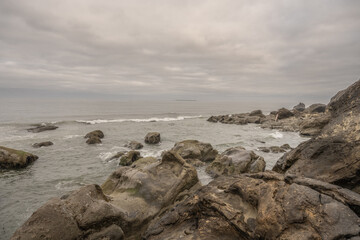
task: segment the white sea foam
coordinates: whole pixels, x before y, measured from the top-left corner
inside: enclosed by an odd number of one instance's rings
[[[83,135],[68,135],[63,138],[65,139],[70,139],[78,137],[81,137]]]
[[[116,154],[117,154],[118,151],[113,151],[109,152],[103,152],[99,154],[99,158],[103,161],[109,161],[110,158]]]
[[[270,136],[276,139],[280,139],[283,138],[283,134],[277,131],[275,133],[271,133]]]
[[[75,122],[90,124],[110,123],[129,122],[162,122],[175,121],[179,121],[187,119],[201,118],[202,116],[200,115],[198,116],[186,116],[170,117],[158,118],[152,117],[154,118],[138,119],[115,119],[107,120],[103,119],[91,120],[78,120]]]

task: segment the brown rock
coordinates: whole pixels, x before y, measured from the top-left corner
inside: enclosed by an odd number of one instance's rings
[[[22,151],[4,147],[0,146],[0,169],[16,169],[23,168],[27,166],[33,162],[38,159],[38,156]]]
[[[153,220],[143,236],[146,240],[175,239],[223,239],[227,240],[238,239],[342,239],[359,236],[360,230],[360,220],[354,209],[359,209],[360,196],[346,192],[339,194],[343,189],[335,189],[333,185],[320,183],[316,180],[291,178],[285,181],[283,175],[272,172],[265,172],[254,174],[246,174],[230,177],[220,177],[200,189],[196,193],[163,214]]]
[[[104,133],[100,130],[97,130],[90,132],[86,134],[84,138],[89,138],[96,137],[100,139],[104,138]]]
[[[32,145],[34,148],[35,148],[45,147],[50,146],[54,144],[50,141],[45,141],[47,142],[36,143]]]
[[[137,150],[143,148],[143,144],[140,143],[136,141],[132,141],[128,143],[124,146],[127,147],[133,150]]]
[[[208,143],[203,143],[196,140],[187,140],[180,142],[176,143],[172,149],[172,151],[177,152],[182,158],[187,159],[196,159],[203,162],[210,162],[214,160],[218,154],[217,150],[213,149],[212,145]]]

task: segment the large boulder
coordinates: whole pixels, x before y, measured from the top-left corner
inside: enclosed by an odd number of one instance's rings
[[[45,141],[47,142],[34,143],[32,146],[35,148],[45,147],[53,145],[54,144],[50,141]]]
[[[248,151],[242,147],[235,147],[228,149],[220,155],[206,168],[206,172],[211,175],[215,177],[222,175],[234,175],[244,173],[254,173],[264,171],[266,164],[263,158],[257,155],[252,151]]]
[[[38,156],[22,151],[4,147],[0,145],[0,169],[16,169],[23,168],[27,166],[33,162],[38,159]]]
[[[218,154],[217,150],[213,149],[212,144],[200,142],[196,140],[186,140],[176,143],[172,149],[172,151],[177,152],[180,156],[186,160],[191,163],[194,160],[198,160],[202,162],[210,162],[214,160]]]
[[[246,174],[230,177],[220,177],[205,186],[201,187],[196,193],[158,217],[151,222],[144,235],[144,239],[150,240],[175,239],[208,239],[213,240],[220,239],[224,240],[247,239],[287,239],[291,240],[306,239],[358,239],[360,233],[359,218],[360,196],[350,191],[339,188],[333,185],[310,179],[287,177],[285,180],[283,175],[272,172],[264,172],[255,174]]]
[[[285,154],[276,164],[273,169],[278,172],[298,175],[317,179],[351,189],[360,192],[359,186],[360,182],[360,101],[360,81],[358,81],[345,90],[341,91],[334,97],[331,100],[327,107],[331,118],[328,124],[325,125],[317,136],[308,141],[301,144],[293,150]]]
[[[328,124],[331,118],[330,114],[321,114],[313,118],[308,118],[301,122],[300,127],[300,134],[306,136],[315,136],[319,134],[324,127],[325,126]]]
[[[156,132],[152,132],[148,133],[145,137],[145,143],[150,144],[156,144],[160,142],[161,140],[160,133]]]
[[[303,112],[305,109],[305,104],[301,102],[299,104],[293,107],[293,110],[300,112]]]
[[[39,125],[35,125],[35,127],[27,129],[28,133],[29,132],[37,133],[45,131],[54,130],[58,128],[57,126],[49,124],[37,124]]]
[[[324,104],[316,103],[311,105],[307,108],[305,110],[306,113],[311,113],[309,114],[318,113],[324,113],[326,109],[326,105]]]
[[[77,191],[65,196],[51,200],[37,210],[13,235],[12,239],[126,239],[139,239],[150,221],[164,209],[171,205],[182,197],[181,193],[190,190],[198,181],[197,174],[195,168],[185,162],[176,152],[166,152],[160,162],[155,159],[141,159],[136,162],[136,166],[130,167],[121,167],[112,174],[102,186],[92,185],[86,186]]]
[[[294,116],[294,114],[289,110],[285,108],[282,108],[278,110],[277,113],[277,119],[279,120],[288,118]]]
[[[262,118],[266,117],[265,116],[262,112],[261,110],[256,110],[252,111],[249,115],[250,116],[257,116]]]

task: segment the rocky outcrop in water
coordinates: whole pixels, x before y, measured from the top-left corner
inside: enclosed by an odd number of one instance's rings
[[[50,141],[45,141],[47,142],[34,143],[32,146],[35,148],[45,147],[53,145],[54,144]]]
[[[85,142],[90,145],[93,144],[98,144],[102,143],[101,139],[104,138],[104,133],[100,130],[97,130],[90,132],[86,134],[84,138],[88,138],[89,139]]]
[[[260,110],[256,110],[250,113],[245,113],[215,116],[211,116],[207,121],[216,123],[217,122],[228,124],[244,125],[249,123],[260,124],[261,127],[264,128],[276,129],[284,131],[292,131],[296,132],[300,131],[302,135],[311,136],[316,136],[327,123],[328,115],[324,110],[326,105],[322,104],[314,104],[307,108],[306,109],[304,103],[300,103],[293,107],[295,108],[291,111],[285,108],[282,108],[277,111],[273,111],[268,115],[265,116]]]
[[[304,178],[288,177],[273,172],[255,173],[229,177],[220,177],[200,189],[194,194],[152,221],[144,235],[144,239],[151,240],[174,239],[220,239],[224,240],[247,239],[355,239],[359,239],[360,227],[359,209],[360,205],[360,195],[319,181]]]
[[[252,151],[248,151],[244,148],[239,146],[239,147],[230,148],[225,151],[221,154],[206,168],[206,172],[212,176],[215,177],[222,175],[237,175],[243,173],[255,173],[264,171],[266,164],[263,158],[257,155]]]
[[[145,137],[145,143],[150,144],[156,144],[160,142],[161,140],[160,133],[156,132],[152,132],[148,133]]]
[[[35,127],[27,129],[28,133],[29,132],[37,133],[45,131],[54,130],[58,128],[57,126],[49,124],[39,124],[35,125]]]
[[[136,141],[132,141],[128,143],[124,146],[127,147],[133,150],[138,150],[142,148],[143,148],[143,144],[140,143]]]
[[[322,129],[317,136],[308,141],[301,144],[293,150],[285,154],[276,164],[273,169],[278,172],[297,175],[317,179],[351,189],[360,193],[360,80],[345,90],[341,91],[333,97],[327,107],[329,114],[328,122]]]
[[[0,145],[0,169],[16,169],[23,168],[27,166],[33,162],[38,159],[38,156],[22,151],[4,147]]]
[[[173,152],[166,152],[160,162],[155,159],[139,159],[134,167],[121,167],[113,173],[101,187],[97,185],[90,185],[60,198],[54,198],[38,209],[13,235],[12,239],[97,239],[124,239],[139,239],[141,234],[145,231],[148,223],[164,209],[186,196],[186,192],[194,186],[198,181],[196,170],[188,164],[177,154]]]

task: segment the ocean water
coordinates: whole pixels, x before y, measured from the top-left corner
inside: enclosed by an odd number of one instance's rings
[[[1,102],[0,129],[0,145],[30,152],[40,157],[30,166],[21,170],[0,170],[0,239],[9,239],[15,230],[29,218],[34,211],[52,197],[59,197],[67,192],[91,183],[102,184],[106,179],[118,166],[118,160],[108,160],[113,155],[122,150],[129,150],[123,146],[130,140],[142,142],[147,132],[156,131],[161,133],[161,143],[157,145],[146,145],[140,150],[142,157],[150,156],[159,157],[163,151],[172,148],[175,143],[187,139],[195,139],[212,144],[220,153],[230,147],[242,146],[264,157],[267,164],[267,169],[271,169],[281,154],[263,153],[256,149],[262,146],[279,146],[286,143],[293,147],[308,139],[291,132],[279,132],[275,130],[261,129],[258,125],[252,124],[241,126],[206,122],[209,115],[246,112],[261,108],[265,113],[283,106],[274,104],[266,106],[260,103],[245,103],[181,101],[151,102],[79,101],[7,100]],[[102,130],[105,135],[102,145],[89,145],[85,143],[84,135],[89,132],[98,129]],[[30,133],[25,130],[35,123],[55,123],[59,128],[53,131],[47,131],[39,133]],[[207,184],[211,179],[202,168],[197,168],[199,177],[202,183]],[[52,141],[55,145],[36,149],[30,145],[44,141]]]

